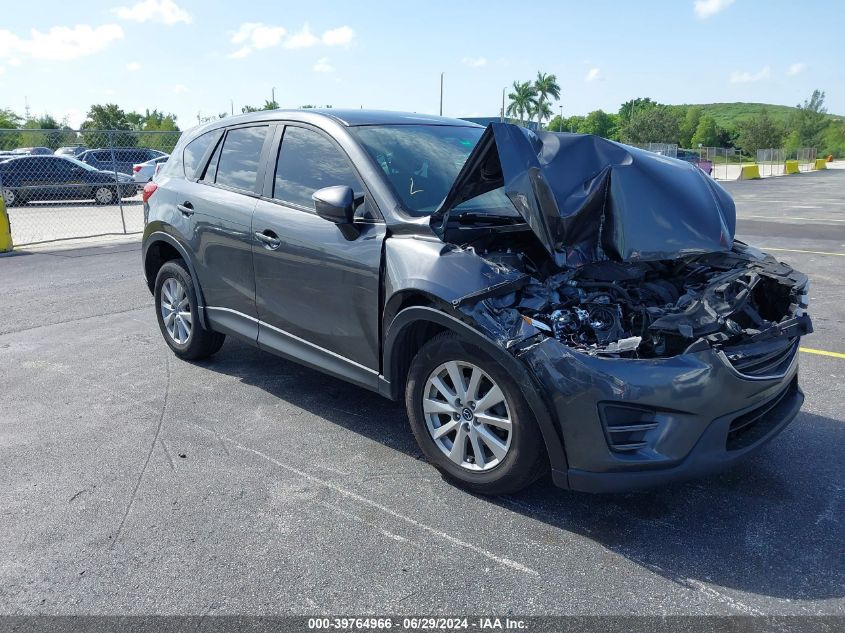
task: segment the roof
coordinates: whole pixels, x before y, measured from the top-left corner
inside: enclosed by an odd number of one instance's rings
[[[268,110],[227,117],[214,122],[202,129],[209,129],[243,123],[277,120],[283,118],[288,120],[305,122],[313,121],[315,117],[323,117],[330,118],[348,127],[374,125],[435,125],[476,127],[476,125],[464,120],[417,113],[361,109],[307,108],[291,110]]]

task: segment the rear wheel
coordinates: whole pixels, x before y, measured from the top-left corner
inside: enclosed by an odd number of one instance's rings
[[[536,480],[547,469],[547,459],[539,428],[522,394],[505,369],[477,347],[467,343],[452,333],[443,333],[435,337],[423,346],[412,363],[406,389],[406,405],[413,432],[421,448],[428,458],[445,476],[473,492],[495,495],[516,492]]]
[[[158,323],[164,339],[176,355],[187,360],[197,360],[210,356],[219,350],[225,339],[225,335],[204,329],[199,321],[195,286],[189,272],[181,260],[172,260],[165,263],[158,272],[154,288],[154,293]]]
[[[114,190],[109,187],[102,186],[94,189],[94,198],[97,203],[103,205],[108,205],[113,203],[116,197]]]

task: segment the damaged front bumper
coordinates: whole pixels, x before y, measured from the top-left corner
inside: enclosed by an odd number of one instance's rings
[[[663,359],[602,358],[576,352],[551,337],[516,351],[516,355],[528,365],[559,425],[569,469],[552,471],[556,485],[566,488],[592,492],[608,492],[650,486],[724,469],[751,453],[780,432],[797,414],[805,398],[798,384],[798,337],[789,340],[762,372],[744,373],[734,366],[746,367],[719,350],[710,349]]]

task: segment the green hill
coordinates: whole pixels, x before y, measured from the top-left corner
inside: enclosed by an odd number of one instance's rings
[[[759,103],[735,102],[733,103],[691,104],[680,105],[679,108],[699,107],[709,116],[713,118],[720,127],[727,128],[734,128],[739,121],[751,118],[765,108],[772,119],[785,126],[787,125],[790,117],[797,109],[793,106],[789,106]],[[843,118],[835,115],[828,115],[835,118]]]

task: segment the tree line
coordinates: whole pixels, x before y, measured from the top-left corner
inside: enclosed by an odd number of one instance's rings
[[[536,120],[539,129],[548,120],[547,130],[591,134],[627,143],[674,143],[684,148],[719,147],[740,149],[746,155],[755,156],[758,149],[782,148],[791,156],[800,147],[815,147],[821,155],[845,156],[845,119],[829,116],[824,105],[825,93],[818,89],[792,112],[785,123],[773,118],[764,106],[752,114],[721,125],[700,106],[685,106],[661,104],[649,98],[636,98],[623,103],[616,114],[597,109],[584,116],[552,117],[551,99],[560,100],[561,91],[554,74],[539,73],[534,81],[514,81],[505,113],[515,123],[525,125],[527,120]]]
[[[179,128],[176,115],[153,109],[141,113],[134,111],[127,112],[114,103],[92,105],[78,131],[71,129],[65,121],[61,123],[48,114],[27,119],[8,109],[0,109],[0,129],[16,130],[12,132],[0,133],[0,151],[20,147],[44,146],[54,150],[60,147],[81,144],[91,148],[112,146],[121,147],[143,147],[170,152],[178,139]]]

